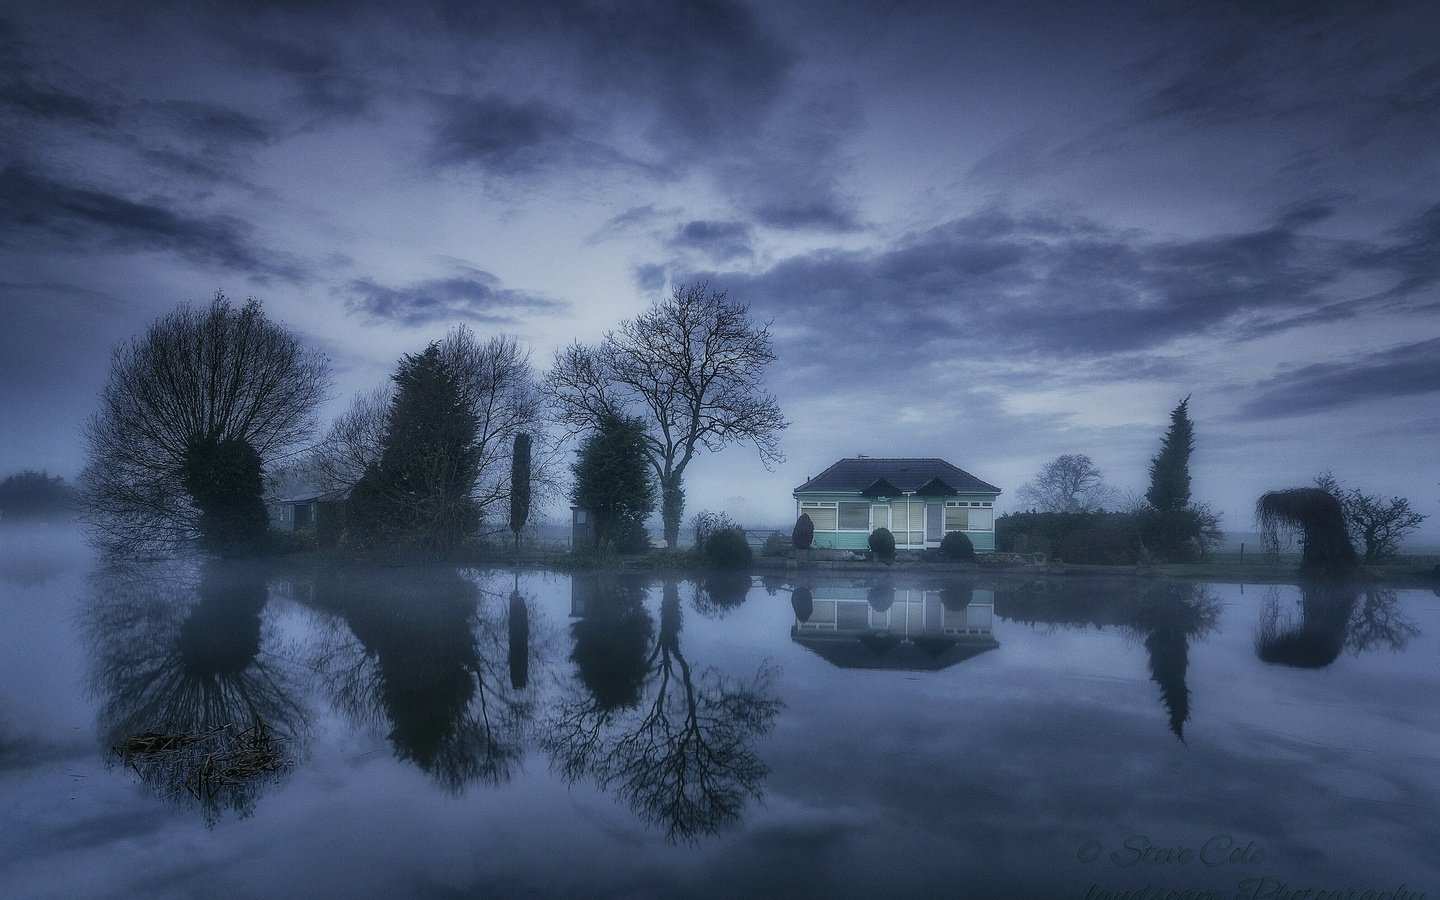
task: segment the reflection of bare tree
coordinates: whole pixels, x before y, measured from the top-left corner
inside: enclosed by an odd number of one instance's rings
[[[1385,649],[1394,652],[1402,651],[1409,640],[1419,635],[1419,629],[1414,623],[1407,619],[1398,607],[1398,593],[1392,588],[1366,588],[1363,600],[1357,604],[1348,625],[1347,649],[1356,654],[1372,650]]]
[[[507,779],[521,755],[521,738],[532,704],[514,688],[506,630],[498,618],[482,614],[477,587],[453,568],[433,567],[398,571],[361,568],[335,569],[322,574],[317,584],[316,605],[337,617],[315,663],[339,708],[358,724],[389,725],[388,737],[400,758],[413,762],[447,788],[458,793],[470,782],[498,783]]]
[[[1398,594],[1392,589],[1359,586],[1345,583],[1310,582],[1302,586],[1297,608],[1287,611],[1282,605],[1278,590],[1270,590],[1263,606],[1256,641],[1257,654],[1262,661],[1301,668],[1323,668],[1333,663],[1345,648],[1356,654],[1376,649],[1402,650],[1409,639],[1419,634],[1419,630],[1398,608]]]
[[[153,789],[164,795],[196,800],[212,824],[227,809],[249,816],[263,788],[274,781],[305,740],[307,715],[298,701],[298,673],[290,660],[264,650],[262,614],[268,600],[264,572],[251,564],[167,562],[111,566],[93,577],[93,593],[83,612],[83,624],[92,649],[91,687],[100,700],[99,727],[103,739]]]
[[[647,822],[665,827],[668,840],[694,841],[738,822],[747,799],[759,797],[768,768],[754,751],[754,739],[768,732],[782,704],[772,693],[773,670],[764,665],[749,682],[727,678],[713,668],[697,676],[680,647],[682,614],[677,583],[664,583],[658,637],[648,653],[640,655],[643,694],[632,705],[613,702],[625,692],[593,689],[590,679],[583,679],[589,690],[556,703],[542,741],[559,771],[572,781],[587,775],[622,799]],[[631,626],[631,635],[610,645],[633,652],[633,635],[650,631],[633,627],[634,597],[621,590],[587,606],[586,618],[593,614]],[[581,648],[584,631],[577,622],[576,665],[594,650]],[[627,674],[634,670],[633,659],[612,665],[614,671]],[[607,605],[630,611],[625,614],[599,612]]]

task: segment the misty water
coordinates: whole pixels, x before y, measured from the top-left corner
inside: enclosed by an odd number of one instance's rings
[[[1299,587],[983,575],[919,577],[602,577],[534,571],[185,561],[101,566],[67,528],[0,531],[0,887],[13,897],[926,896],[1110,896],[1143,889],[1278,898],[1283,890],[1440,890],[1439,597],[1427,590],[1302,591]]]

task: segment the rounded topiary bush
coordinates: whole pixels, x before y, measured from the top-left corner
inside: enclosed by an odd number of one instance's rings
[[[869,548],[876,560],[888,565],[894,562],[896,553],[894,536],[890,530],[882,526],[871,532],[868,541]]]
[[[806,513],[801,513],[796,522],[792,532],[792,543],[795,548],[802,551],[807,550],[812,546],[814,533],[813,521]]]
[[[939,548],[941,558],[947,561],[956,562],[974,562],[976,554],[972,542],[963,532],[951,531],[944,535]]]
[[[748,567],[752,563],[753,554],[743,531],[737,528],[727,528],[712,533],[706,540],[704,547],[704,554],[708,562],[715,567],[732,569]]]

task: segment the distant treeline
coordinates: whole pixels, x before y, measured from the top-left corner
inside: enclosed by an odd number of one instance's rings
[[[7,476],[0,484],[0,520],[25,519],[55,519],[67,517],[75,508],[75,493],[73,487],[61,476],[48,474],[44,471],[26,470]]]

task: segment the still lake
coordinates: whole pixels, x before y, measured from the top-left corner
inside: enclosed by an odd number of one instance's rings
[[[1302,591],[1299,587],[981,575],[889,578],[627,578],[473,569],[198,563],[101,566],[67,528],[3,529],[0,538],[0,893],[7,897],[1004,896],[1300,897],[1299,891],[1440,893],[1440,598],[1427,589]]]

